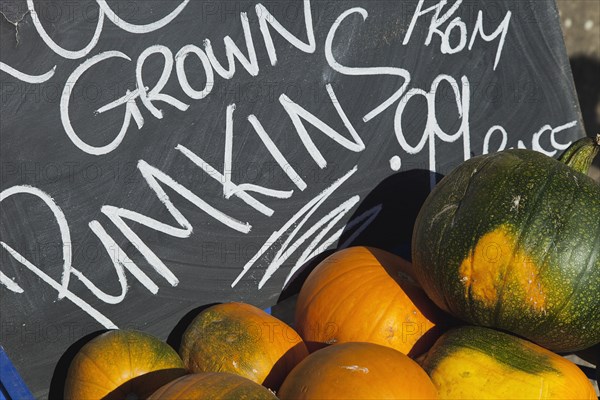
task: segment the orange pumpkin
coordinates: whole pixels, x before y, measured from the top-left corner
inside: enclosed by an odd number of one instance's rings
[[[222,372],[215,372],[213,373],[200,373],[187,375],[165,385],[150,396],[149,400],[185,400],[194,399],[217,400],[225,399],[244,400],[277,400],[277,397],[268,389],[246,378],[234,374]]]
[[[145,398],[163,385],[181,376],[186,373],[183,363],[176,352],[169,345],[150,335],[142,332],[123,330],[113,330],[102,334],[84,345],[71,362],[66,378],[64,395],[65,399],[110,399]]]
[[[352,247],[338,251],[321,262],[311,273],[303,285],[297,301],[295,319],[296,328],[311,351],[323,347],[328,344],[360,341],[379,344],[390,347],[412,356],[424,352],[437,339],[437,332],[434,328],[442,319],[443,313],[432,303],[421,289],[415,285],[410,276],[410,264],[397,256],[379,249],[363,247]]]
[[[228,372],[240,375],[276,391],[290,370],[308,354],[306,347],[299,335],[290,327],[278,319],[251,305],[236,302],[216,305],[203,310],[192,322],[184,333],[179,353],[188,369],[193,372]]]
[[[407,356],[391,348],[375,344],[354,342],[338,344],[319,350],[311,354],[288,375],[277,395],[281,400],[296,399],[418,399],[437,399],[437,390],[427,374],[418,364]]]

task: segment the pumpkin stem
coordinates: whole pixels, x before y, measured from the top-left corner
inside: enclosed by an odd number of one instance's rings
[[[559,158],[559,160],[577,171],[587,175],[594,159],[600,150],[600,134],[597,134],[595,139],[587,137],[578,140],[569,147]]]

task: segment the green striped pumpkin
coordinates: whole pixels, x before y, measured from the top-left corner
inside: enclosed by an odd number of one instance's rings
[[[585,174],[600,145],[600,134],[596,141],[586,138],[574,143],[559,160],[528,150],[517,149],[476,157],[463,163],[440,182],[424,203],[416,221],[413,234],[412,255],[416,276],[426,293],[439,307],[472,324],[503,329],[518,334],[554,351],[572,351],[592,346],[600,340],[600,186]]]

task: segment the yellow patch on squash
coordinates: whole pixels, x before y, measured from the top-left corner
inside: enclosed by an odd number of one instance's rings
[[[498,362],[494,357],[476,350],[466,348],[462,348],[441,360],[433,370],[428,372],[438,391],[440,399],[554,399],[595,399],[595,394],[585,375],[577,370],[577,366],[555,355],[549,364],[555,371],[535,373],[529,373]]]
[[[518,288],[516,293],[510,294],[521,296],[522,301],[538,312],[544,312],[546,304],[545,290],[539,277],[539,268],[535,262],[517,246],[516,239],[509,229],[504,226],[501,226],[481,237],[469,255],[462,262],[459,269],[460,276],[465,288],[466,294],[488,306],[493,306],[498,300],[499,292],[503,287],[510,288]]]

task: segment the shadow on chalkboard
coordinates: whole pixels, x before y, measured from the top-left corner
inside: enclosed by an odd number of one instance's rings
[[[426,170],[414,169],[389,176],[373,189],[363,200],[350,219],[352,221],[372,209],[382,206],[375,219],[349,244],[353,246],[367,246],[379,248],[397,255],[409,261],[411,260],[411,243],[413,227],[419,211],[430,191],[430,179],[433,172]],[[343,243],[356,232],[357,226],[345,231],[338,242]],[[435,173],[435,178],[438,183],[443,178],[441,174]]]
[[[210,303],[195,308],[191,310],[182,317],[175,326],[171,332],[168,336],[166,341],[171,347],[177,351],[179,351],[183,334],[187,328],[198,314],[210,307],[220,303]]]
[[[349,246],[369,246],[382,249],[400,256],[405,259],[410,261],[410,246],[413,228],[418,213],[430,191],[430,182],[432,171],[416,169],[398,173],[387,178],[378,185],[367,195],[349,220],[351,221],[375,207],[381,205],[381,210],[374,220],[351,242]],[[278,299],[278,303],[298,293],[302,285],[312,270],[323,260],[336,250],[330,250],[322,253],[307,262],[295,273],[281,293]],[[342,244],[356,232],[356,227],[343,232],[338,244]],[[443,175],[435,173],[435,177],[438,182],[442,179]]]
[[[600,94],[600,61],[586,56],[578,56],[570,58],[571,68],[581,109],[584,126],[588,136],[594,136],[600,132]]]
[[[68,370],[71,363],[76,354],[80,351],[83,346],[96,337],[108,331],[109,330],[99,330],[86,335],[81,338],[71,345],[60,358],[54,370],[50,385],[49,391],[48,400],[62,400],[64,397],[64,389]]]

